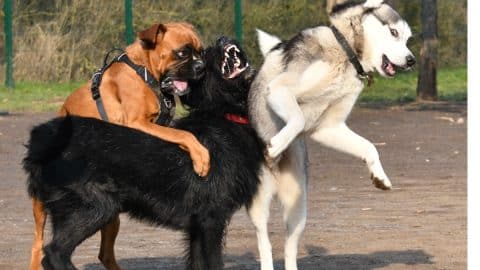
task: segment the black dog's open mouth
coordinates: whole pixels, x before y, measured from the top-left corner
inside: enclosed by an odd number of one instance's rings
[[[387,76],[392,77],[396,74],[396,70],[398,67],[390,61],[386,55],[383,55],[382,58],[382,69]]]
[[[228,79],[232,79],[236,77],[246,70],[249,66],[248,62],[241,52],[239,48],[234,44],[227,44],[224,48],[224,58],[222,62],[221,69],[222,74],[224,78]]]
[[[162,92],[164,92],[175,95],[180,96],[187,94],[190,90],[189,86],[187,81],[182,80],[178,80],[168,76],[161,80],[161,88]]]

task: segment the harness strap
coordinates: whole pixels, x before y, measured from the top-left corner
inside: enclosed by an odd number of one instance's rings
[[[92,83],[91,88],[92,96],[95,101],[102,120],[108,121],[108,117],[106,113],[99,89],[104,72],[115,62],[122,62],[126,64],[136,71],[136,72],[154,93],[157,97],[160,108],[159,116],[156,121],[157,124],[167,126],[171,121],[175,113],[175,101],[173,95],[162,92],[162,84],[148,71],[146,67],[135,64],[131,61],[123,50],[119,49],[113,49],[107,53],[104,60],[104,66],[97,71],[92,77]],[[114,58],[111,62],[107,63],[110,53],[114,51],[121,51],[122,53],[118,57]]]
[[[339,43],[346,54],[350,62],[354,67],[355,68],[360,79],[366,79],[369,87],[373,81],[373,78],[371,74],[367,74],[364,70],[359,60],[357,55],[350,45],[348,43],[344,35],[333,25],[330,26],[330,27],[338,42]]]

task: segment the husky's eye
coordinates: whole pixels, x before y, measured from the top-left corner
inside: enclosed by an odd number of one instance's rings
[[[397,37],[399,36],[399,34],[397,30],[392,28],[390,28],[390,32],[392,36]]]

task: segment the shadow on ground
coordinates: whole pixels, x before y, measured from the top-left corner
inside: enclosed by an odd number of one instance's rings
[[[298,259],[298,263],[299,269],[312,270],[319,270],[324,269],[333,270],[337,269],[340,270],[372,270],[382,268],[394,264],[410,265],[433,264],[432,260],[432,256],[421,250],[390,251],[376,252],[369,254],[342,254],[328,255],[326,248],[310,246],[307,247],[308,255]],[[182,259],[177,257],[160,257],[156,258],[136,258],[119,260],[119,263],[123,270],[143,270],[166,269],[171,270],[184,269],[184,264]],[[260,264],[256,261],[256,257],[251,253],[246,253],[242,255],[226,255],[224,259],[226,270],[251,270],[260,268]],[[100,270],[104,269],[99,263],[86,265],[84,270]],[[277,260],[275,263],[275,269],[283,269],[283,260]]]

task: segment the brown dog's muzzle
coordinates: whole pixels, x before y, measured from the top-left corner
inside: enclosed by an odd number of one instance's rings
[[[192,63],[193,77],[194,80],[198,80],[202,78],[205,74],[205,65],[204,61],[200,60],[195,60],[193,64]]]

